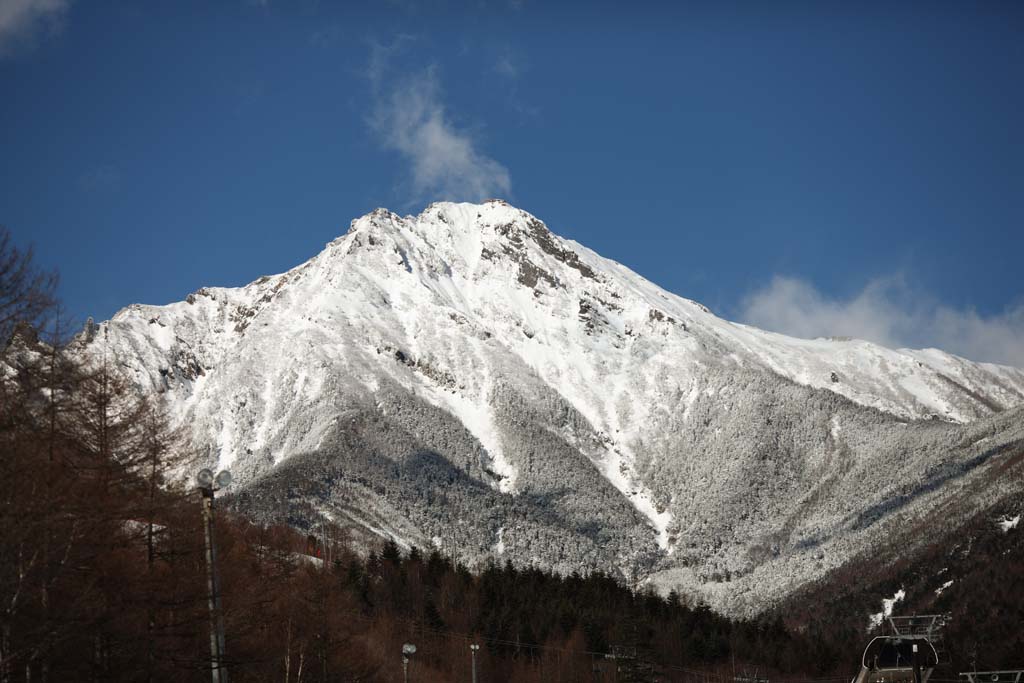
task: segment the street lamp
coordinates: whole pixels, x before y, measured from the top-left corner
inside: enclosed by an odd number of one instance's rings
[[[469,647],[470,647],[472,660],[472,683],[477,683],[477,675],[476,654],[480,647],[477,643],[471,643]]]
[[[200,488],[201,489],[206,489],[212,486],[214,482],[214,475],[211,469],[205,468],[197,472],[196,481]]]
[[[403,674],[405,683],[408,683],[408,667],[409,659],[416,651],[416,645],[409,643],[405,643],[402,648]]]
[[[205,468],[196,473],[196,482],[202,495],[208,587],[208,603],[210,618],[211,673],[213,683],[228,683],[228,671],[225,665],[225,638],[219,588],[219,578],[217,573],[215,540],[213,531],[214,511],[214,492],[230,485],[232,478],[229,470],[222,470],[215,477],[211,469]]]

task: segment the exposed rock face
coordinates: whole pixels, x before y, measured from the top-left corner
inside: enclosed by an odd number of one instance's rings
[[[378,210],[353,222],[350,231],[296,269],[235,289],[205,288],[170,306],[128,306],[85,341],[93,353],[106,343],[144,391],[158,393],[212,465],[232,468],[238,483],[237,505],[302,524],[322,514],[410,544],[439,546],[472,564],[493,555],[568,571],[599,568],[698,595],[723,610],[754,612],[879,541],[889,528],[941,507],[949,514],[967,514],[970,501],[951,506],[959,487],[998,464],[1023,438],[1024,371],[963,360],[939,351],[894,351],[856,340],[797,340],[721,320],[700,305],[664,291],[618,264],[551,233],[539,219],[494,200],[483,205],[436,203],[414,218]]]

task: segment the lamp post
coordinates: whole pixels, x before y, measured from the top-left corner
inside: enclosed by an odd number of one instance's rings
[[[472,683],[477,683],[477,673],[476,654],[480,647],[477,643],[471,643],[469,647],[470,647],[472,660]]]
[[[202,496],[202,505],[204,524],[208,588],[208,604],[210,619],[211,674],[213,683],[228,683],[229,678],[225,663],[225,640],[223,618],[221,608],[219,585],[216,563],[216,552],[214,532],[214,492],[230,485],[232,478],[229,471],[223,469],[215,477],[212,470],[204,468],[195,477]]]
[[[405,643],[402,648],[403,674],[405,683],[408,683],[408,670],[409,658],[416,652],[416,648],[415,644]]]

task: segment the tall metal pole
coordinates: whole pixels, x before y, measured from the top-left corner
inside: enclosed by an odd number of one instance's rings
[[[472,683],[477,683],[477,676],[476,653],[479,648],[479,644],[474,643],[470,645],[472,661]]]
[[[213,683],[228,683],[228,672],[224,665],[225,649],[225,640],[216,564],[216,552],[213,528],[213,510],[214,490],[211,486],[201,488],[204,521],[208,587],[208,604],[210,619],[211,673]]]
[[[409,643],[405,643],[402,648],[403,662],[403,674],[405,683],[408,683],[408,669],[409,659],[416,651],[416,645]]]

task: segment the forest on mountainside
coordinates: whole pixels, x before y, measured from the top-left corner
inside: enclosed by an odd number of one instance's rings
[[[988,671],[1024,668],[1024,572],[1024,531],[1019,524],[1024,504],[1018,495],[1008,494],[963,523],[950,528],[942,518],[923,519],[909,533],[925,541],[908,553],[906,540],[898,538],[859,557],[791,595],[775,612],[784,616],[789,629],[815,633],[847,623],[851,638],[865,633],[869,614],[881,612],[881,598],[891,598],[901,590],[905,596],[893,608],[896,615],[938,614],[946,621],[941,640],[945,652],[942,677],[973,670]],[[995,475],[1001,477],[1024,477],[1024,444]]]
[[[749,621],[732,621],[674,593],[666,597],[624,586],[603,572],[559,574],[492,563],[475,573],[438,553],[386,543],[365,555],[349,545],[345,528],[325,526],[313,535],[231,514],[221,504],[216,527],[229,672],[236,681],[295,681],[402,680],[401,645],[418,646],[408,665],[410,681],[471,680],[471,642],[481,646],[476,656],[480,681],[723,681],[735,678],[850,679],[867,636],[862,604],[804,603],[804,609]],[[172,473],[193,470],[187,439],[169,430],[158,406],[139,395],[120,375],[116,357],[82,365],[73,350],[77,340],[66,333],[56,296],[56,275],[37,268],[30,253],[16,248],[8,232],[0,231],[0,622],[0,681],[197,681],[210,679],[208,591],[199,495],[191,482],[174,480]],[[1024,603],[1021,545],[1000,546],[1009,536],[989,541],[1000,581],[967,583],[988,638],[1002,638],[1021,623],[1011,621]]]

